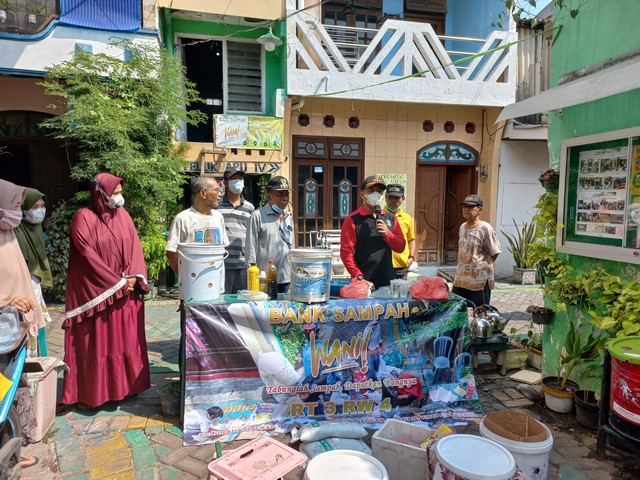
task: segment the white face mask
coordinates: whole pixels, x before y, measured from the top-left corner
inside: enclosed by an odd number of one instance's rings
[[[3,216],[0,219],[0,230],[11,230],[16,228],[20,223],[22,219],[22,211],[17,211],[5,209],[2,209]]]
[[[383,197],[382,193],[376,192],[375,192],[365,195],[366,202],[370,205],[373,206],[380,205],[380,203]]]
[[[125,202],[123,196],[121,194],[110,197],[106,203],[107,207],[112,208],[110,209],[115,209],[119,208],[123,206]]]
[[[24,220],[32,224],[38,224],[42,223],[46,215],[46,207],[42,207],[34,210],[23,211]]]
[[[233,179],[228,181],[229,191],[235,194],[239,194],[243,191],[244,187],[244,180],[242,179]]]

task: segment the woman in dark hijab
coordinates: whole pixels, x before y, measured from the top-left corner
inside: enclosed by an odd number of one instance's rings
[[[45,196],[42,192],[32,188],[26,188],[26,195],[22,207],[22,221],[15,230],[17,240],[31,275],[31,280],[37,300],[40,305],[45,320],[48,324],[52,320],[46,308],[42,292],[42,287],[49,288],[53,287],[52,275],[46,251],[42,227],[42,223],[46,215]],[[34,356],[47,356],[45,327],[38,329],[37,346],[30,345],[30,353]]]
[[[108,401],[117,401],[146,390],[151,385],[145,334],[143,294],[149,291],[141,243],[129,214],[123,207],[123,180],[106,172],[97,176],[91,187],[91,207],[81,208],[75,215],[70,226],[70,250],[67,277],[65,319],[62,326],[65,331],[65,362],[71,370],[65,374],[62,404],[78,403],[80,408],[97,407]]]

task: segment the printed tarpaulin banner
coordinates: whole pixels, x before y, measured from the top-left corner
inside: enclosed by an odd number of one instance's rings
[[[215,131],[215,146],[220,147],[247,149],[274,150],[281,150],[284,127],[283,119],[274,117],[266,117],[235,115],[214,115]]]
[[[290,301],[204,304],[185,304],[186,344],[184,435],[185,445],[210,443],[220,436],[249,431],[288,431],[294,426],[311,421],[355,422],[376,429],[388,418],[394,417],[409,421],[454,423],[482,417],[481,409],[473,409],[469,400],[477,400],[471,360],[467,310],[464,300],[429,301],[415,300],[347,299],[312,305]]]

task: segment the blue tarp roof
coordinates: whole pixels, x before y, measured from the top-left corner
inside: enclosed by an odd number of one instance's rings
[[[141,28],[141,23],[142,9],[140,0],[60,0],[60,21],[65,24],[105,30],[126,31],[137,30]]]

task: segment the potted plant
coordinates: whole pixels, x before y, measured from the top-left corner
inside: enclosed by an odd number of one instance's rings
[[[593,327],[584,340],[581,330],[570,328],[565,340],[559,359],[557,374],[552,376],[544,377],[542,381],[542,389],[544,393],[545,403],[547,407],[556,412],[567,413],[573,409],[574,401],[574,394],[579,388],[578,384],[570,380],[569,377],[576,366],[593,359],[599,355],[599,347],[602,340],[601,333],[596,334]]]
[[[529,305],[526,310],[526,312],[532,314],[532,322],[539,325],[546,325],[550,323],[552,319],[554,314],[554,310],[548,307],[540,306]]]
[[[598,429],[599,415],[599,400],[596,396],[596,392],[589,390],[579,390],[574,393],[574,398],[576,409],[576,418],[579,423],[587,428],[594,430]]]
[[[558,171],[552,168],[541,173],[538,179],[541,184],[545,190],[550,191],[557,191],[559,188],[559,177],[560,175]]]
[[[542,362],[542,335],[538,328],[535,326],[533,321],[530,321],[529,323],[517,329],[514,326],[511,330],[512,335],[519,333],[519,342],[527,351],[527,364],[540,371]],[[521,333],[526,327],[526,334]]]
[[[513,273],[515,282],[522,284],[536,284],[536,271],[535,264],[531,257],[531,246],[535,240],[536,228],[535,220],[530,223],[524,222],[519,227],[515,220],[513,221],[516,231],[515,235],[503,230],[501,232],[505,237],[509,244],[508,250],[512,253],[514,261]]]

